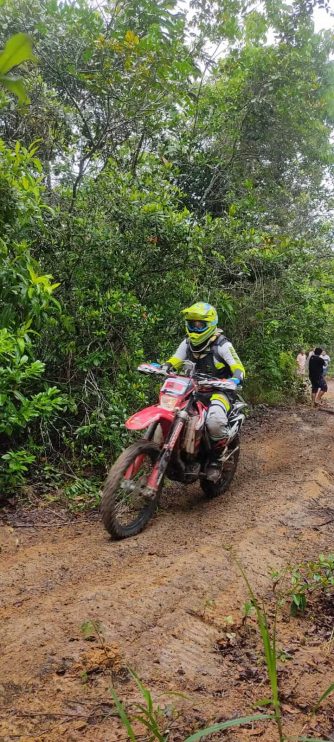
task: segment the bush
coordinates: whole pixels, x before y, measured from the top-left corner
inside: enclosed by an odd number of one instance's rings
[[[58,307],[52,296],[57,285],[51,283],[51,276],[40,274],[37,263],[32,259],[28,247],[28,239],[33,237],[37,225],[41,220],[41,202],[38,173],[38,163],[33,152],[21,149],[19,145],[12,151],[0,141],[0,191],[3,196],[0,207],[0,357],[0,485],[3,492],[12,491],[24,481],[24,476],[36,456],[38,435],[36,426],[40,421],[48,419],[64,406],[64,400],[60,395],[57,388],[43,383],[41,379],[46,365],[36,357],[34,343],[37,333],[47,324],[54,308]]]

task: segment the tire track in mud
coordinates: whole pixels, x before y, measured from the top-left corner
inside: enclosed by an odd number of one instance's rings
[[[82,700],[83,694],[92,703],[108,697],[108,679],[101,673],[84,690],[80,674],[73,672],[88,647],[80,631],[81,624],[89,619],[100,620],[106,642],[117,646],[124,663],[134,667],[153,691],[172,690],[192,693],[194,709],[199,703],[206,718],[222,705],[219,696],[227,693],[228,679],[225,664],[215,646],[231,615],[240,612],[247,593],[226,547],[230,548],[246,568],[254,587],[264,593],[269,588],[268,570],[317,554],[329,544],[328,528],[318,528],[321,518],[314,506],[314,501],[324,508],[334,501],[334,418],[302,406],[296,411],[283,410],[270,412],[266,420],[247,423],[242,443],[242,454],[237,475],[229,492],[221,499],[206,501],[198,489],[171,488],[154,520],[142,534],[123,542],[111,542],[98,520],[83,519],[57,528],[11,530],[6,524],[0,528],[2,546],[0,614],[1,627],[0,702],[7,710],[7,720],[0,722],[0,740],[23,739],[27,731],[32,739],[46,725],[45,740],[51,742],[60,738],[109,742],[123,738],[116,719],[103,719],[79,730],[69,721],[65,731],[50,718],[42,726],[35,717],[20,721],[19,709],[47,709],[48,713],[63,713],[73,695]],[[231,699],[225,697],[226,711],[236,712]],[[12,701],[13,688],[15,692],[15,710]]]

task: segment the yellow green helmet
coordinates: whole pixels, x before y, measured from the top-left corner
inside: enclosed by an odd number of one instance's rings
[[[218,317],[216,309],[210,304],[203,302],[198,302],[181,311],[185,319],[186,328],[186,332],[190,340],[191,346],[195,348],[199,346],[205,346],[208,340],[215,334],[218,323]]]

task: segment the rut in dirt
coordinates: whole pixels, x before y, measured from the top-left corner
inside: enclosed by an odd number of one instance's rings
[[[127,664],[136,669],[153,693],[169,690],[191,693],[191,709],[185,723],[216,717],[224,699],[224,713],[234,713],[244,707],[235,691],[231,691],[224,658],[215,650],[228,616],[239,614],[247,594],[230,556],[229,549],[242,561],[255,589],[265,594],[269,584],[268,571],[330,549],[330,525],[323,526],[325,512],[333,508],[334,480],[333,446],[334,440],[334,418],[302,406],[294,410],[268,411],[261,419],[248,421],[243,436],[239,468],[229,492],[220,499],[207,502],[200,491],[170,486],[156,516],[144,532],[123,542],[111,542],[95,515],[66,522],[64,514],[52,514],[53,524],[47,527],[46,510],[24,513],[3,512],[1,532],[1,572],[2,590],[0,606],[2,649],[0,660],[1,700],[5,713],[0,724],[0,739],[15,739],[42,733],[49,742],[59,739],[61,733],[67,740],[96,740],[100,742],[126,739],[116,718],[97,712],[102,702],[108,707],[110,678],[99,665],[96,644],[85,641],[80,627],[87,621],[98,621],[112,657],[109,668],[122,691]],[[35,521],[35,527],[14,528],[18,520],[28,525]],[[95,663],[98,669],[87,673],[87,667]],[[94,722],[88,722],[87,708],[93,715]],[[85,720],[77,729],[80,713]],[[83,673],[90,679],[83,685]]]

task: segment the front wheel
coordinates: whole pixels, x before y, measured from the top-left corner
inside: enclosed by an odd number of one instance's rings
[[[121,539],[136,535],[141,531],[152,517],[157,507],[159,500],[160,490],[152,496],[147,493],[146,484],[159,455],[160,450],[158,445],[148,440],[141,440],[133,444],[122,453],[110,470],[103,492],[101,504],[101,511],[103,523],[107,531],[117,539]]]
[[[236,471],[240,452],[240,438],[238,434],[228,445],[228,453],[230,453],[230,457],[223,466],[220,478],[216,483],[211,482],[205,479],[201,480],[201,488],[205,495],[210,498],[214,498],[222,494],[227,490],[233,479]]]

